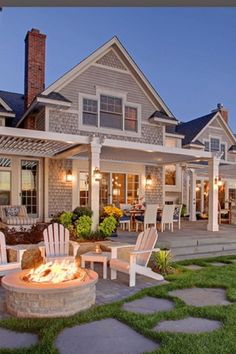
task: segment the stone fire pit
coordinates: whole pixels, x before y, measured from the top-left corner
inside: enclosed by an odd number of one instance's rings
[[[91,270],[87,270],[87,276],[83,281],[75,279],[54,284],[52,283],[43,283],[29,282],[22,279],[28,274],[29,270],[23,270],[14,272],[7,275],[2,278],[2,285],[6,290],[6,303],[7,311],[12,315],[19,317],[32,317],[36,318],[49,317],[60,317],[69,316],[86,309],[90,307],[95,303],[96,292],[96,287],[95,285],[98,279],[97,273]]]

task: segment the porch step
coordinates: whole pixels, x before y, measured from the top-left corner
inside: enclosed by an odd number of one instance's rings
[[[210,242],[207,240],[193,240],[192,244],[188,242],[183,241],[181,245],[176,245],[176,243],[172,242],[167,245],[167,243],[163,243],[161,247],[165,244],[165,248],[170,248],[175,260],[181,260],[185,259],[198,258],[211,257],[223,255],[231,255],[236,254],[236,241],[229,240],[215,239]]]

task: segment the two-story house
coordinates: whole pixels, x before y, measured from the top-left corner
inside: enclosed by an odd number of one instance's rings
[[[141,200],[147,203],[185,202],[191,206],[191,202],[196,196],[196,177],[194,172],[201,162],[209,173],[209,185],[210,205],[214,205],[218,198],[214,185],[219,176],[219,165],[217,157],[212,148],[217,143],[210,140],[217,136],[210,137],[203,132],[204,137],[193,137],[191,141],[187,141],[189,135],[181,129],[188,123],[180,124],[118,39],[115,37],[103,45],[51,85],[45,89],[45,46],[46,36],[37,30],[33,29],[27,33],[25,40],[25,87],[24,94],[0,91],[0,194],[0,204],[22,204],[26,206],[29,214],[41,220],[47,220],[55,214],[63,210],[71,210],[77,206],[90,205],[93,211],[93,226],[97,225],[100,206],[112,203],[133,203]],[[221,151],[225,145],[225,157],[231,148],[230,157],[234,152],[234,138],[228,128],[227,140],[220,139],[219,144]],[[214,211],[210,207],[208,230],[218,231],[218,225]],[[186,181],[189,174],[190,169],[190,195],[186,196]],[[221,124],[221,117],[217,110],[214,114]],[[194,208],[191,208],[191,218],[194,219]]]

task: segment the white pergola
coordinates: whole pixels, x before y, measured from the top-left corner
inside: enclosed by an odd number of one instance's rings
[[[157,145],[128,141],[124,141],[112,139],[95,137],[94,135],[88,136],[69,134],[14,128],[0,127],[0,154],[15,155],[21,155],[33,157],[38,157],[62,159],[67,158],[74,158],[81,156],[88,158],[89,162],[90,190],[90,205],[93,212],[93,226],[95,229],[99,219],[99,182],[94,179],[94,169],[99,168],[101,159],[105,160],[135,163],[142,163],[148,165],[163,166],[169,164],[188,164],[196,162],[205,161],[208,163],[208,172],[210,185],[209,196],[209,218],[207,227],[209,231],[218,231],[218,188],[217,183],[219,176],[219,166],[220,160],[210,152],[199,150],[177,148],[173,148]],[[191,186],[190,195],[193,200],[191,212],[191,217],[194,221],[196,208],[194,208],[195,198],[195,185],[196,177],[193,169],[191,172]]]

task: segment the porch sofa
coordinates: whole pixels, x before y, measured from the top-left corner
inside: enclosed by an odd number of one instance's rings
[[[19,205],[14,206],[10,205],[1,205],[0,208],[0,212],[1,226],[4,227],[21,227],[19,226],[27,227],[36,224],[37,220],[36,218],[30,217],[28,216],[27,211],[25,206]]]

